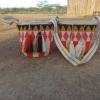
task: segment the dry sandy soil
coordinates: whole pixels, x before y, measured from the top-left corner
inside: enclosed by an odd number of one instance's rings
[[[65,60],[56,47],[54,47],[53,52],[47,57],[39,59],[40,58],[35,58],[31,60],[30,60],[22,55],[19,54],[18,40],[17,37],[17,30],[15,29],[10,29],[7,25],[5,30],[5,25],[0,24],[0,29],[0,100],[100,100],[100,47],[92,59],[86,64],[77,67],[73,67],[69,62]]]

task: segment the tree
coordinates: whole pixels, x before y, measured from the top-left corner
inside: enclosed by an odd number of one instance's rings
[[[49,6],[48,5],[48,1],[46,0],[42,0],[44,1],[40,1],[37,3],[37,7],[41,8]]]

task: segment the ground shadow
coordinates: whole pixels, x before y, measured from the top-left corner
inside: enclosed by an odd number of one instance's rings
[[[19,54],[19,50],[18,39],[14,37],[1,42],[0,43],[0,100],[48,100],[99,100],[100,98],[100,94],[99,96],[100,90],[100,66],[99,68],[100,62],[100,47],[93,58],[87,64],[83,65],[80,67],[73,67],[69,62],[65,60],[56,47],[54,47],[53,52],[48,56],[44,58],[35,58],[31,60],[22,55]]]

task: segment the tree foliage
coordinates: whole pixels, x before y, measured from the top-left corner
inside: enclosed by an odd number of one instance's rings
[[[59,14],[63,14],[67,13],[67,7],[65,6],[61,6],[57,4],[47,4],[49,3],[45,0],[40,2],[37,4],[37,7],[23,8],[0,8],[0,13],[2,14],[13,13],[17,14],[16,13],[20,14],[24,13],[22,14],[27,13],[34,13],[32,14],[36,13],[34,14],[39,13],[45,13],[54,14],[55,13]]]
[[[46,0],[42,0],[44,1],[39,1],[37,4],[38,9],[39,8],[43,8],[48,6],[48,1]]]

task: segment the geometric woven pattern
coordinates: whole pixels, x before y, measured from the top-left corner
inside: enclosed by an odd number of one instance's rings
[[[53,17],[51,20],[51,21],[54,25],[54,39],[56,44],[58,48],[61,53],[65,58],[67,60],[72,64],[75,66],[88,62],[92,57],[96,51],[99,45],[99,40],[98,35],[100,31],[100,19],[99,17],[95,17],[92,19],[87,19],[89,20],[83,19],[70,19],[62,21],[61,22],[57,17]],[[59,24],[56,22],[59,20]],[[64,34],[68,33],[67,34],[67,35]]]
[[[86,17],[80,18],[76,18],[60,19],[57,17],[52,17],[50,20],[50,21],[45,20],[39,21],[25,22],[21,22],[17,21],[16,23],[19,31],[18,38],[19,36],[20,49],[22,53],[30,58],[37,57],[42,57],[46,56],[51,53],[51,52],[53,45],[53,38],[55,41],[55,43],[57,47],[66,60],[67,60],[72,64],[75,66],[86,63],[87,62],[92,58],[96,51],[99,45],[99,41],[100,25],[100,17],[98,16],[94,17],[90,17],[88,18]],[[12,24],[15,21],[11,21]]]
[[[28,29],[26,27],[28,26],[23,26],[23,29],[22,26],[20,26],[20,30],[18,36],[19,34],[18,38],[19,36],[20,49],[24,54],[30,58],[35,57],[43,57],[49,54],[51,51],[53,44],[53,33],[52,33],[53,31],[50,27],[52,26],[46,26],[44,29],[44,26],[41,26],[41,28],[37,26],[33,26],[32,29],[29,29],[29,26]],[[42,51],[38,52],[38,46],[39,48],[38,44],[39,46],[38,40],[41,36],[42,40],[41,42],[42,42],[41,46],[42,44]],[[42,36],[38,35],[40,31],[41,35]],[[30,50],[27,50],[28,49]]]
[[[49,21],[52,23],[33,24],[26,24],[28,25],[20,24],[18,26],[19,32],[19,36],[20,48],[24,55],[28,56],[29,58],[36,57],[42,57],[46,56],[51,53],[51,52],[53,45],[53,37],[57,46],[59,50],[65,58],[67,60],[74,65],[79,65],[88,62],[92,57],[96,51],[98,47],[99,43],[99,40],[98,35],[100,31],[100,18],[98,17],[93,18],[93,20],[82,20],[74,19],[60,22],[60,20],[56,17],[54,17]],[[59,24],[58,21],[58,19],[59,20]]]
[[[59,37],[61,41],[61,43],[62,43],[64,47],[69,49],[70,43],[72,43],[71,47],[73,44],[74,48],[80,46],[78,45],[80,41],[84,46],[82,49],[82,51],[83,55],[80,54],[81,58],[87,53],[92,45],[93,38],[94,36],[94,32],[96,28],[95,25],[89,26],[84,26],[84,28],[81,24],[80,28],[79,26],[75,26],[75,25],[71,27],[69,24],[69,26],[67,25],[68,26],[64,25],[60,25],[59,29],[60,27]],[[70,30],[70,31],[68,35],[68,30]],[[83,32],[81,29],[83,28]],[[79,58],[80,60],[80,57]]]

